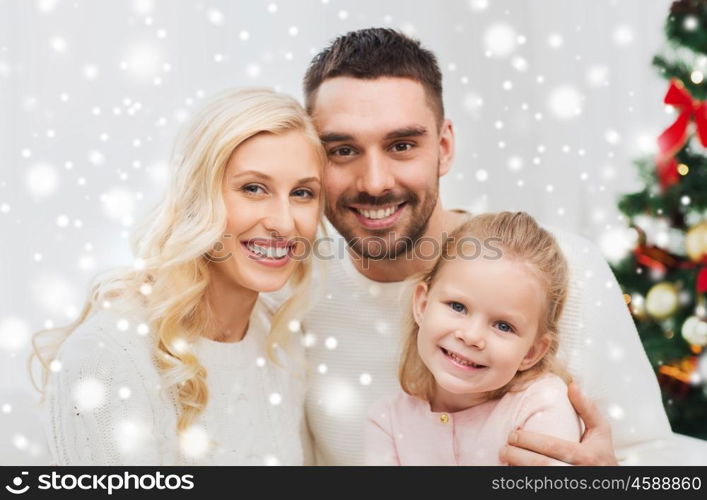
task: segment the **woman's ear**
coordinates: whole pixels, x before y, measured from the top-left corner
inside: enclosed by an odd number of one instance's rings
[[[542,359],[549,349],[551,342],[551,334],[547,333],[535,341],[528,351],[520,364],[519,371],[523,371],[532,368],[536,363]]]
[[[413,295],[413,315],[416,323],[419,327],[421,325],[424,313],[427,306],[427,297],[428,287],[427,283],[423,281],[417,284],[414,290]]]

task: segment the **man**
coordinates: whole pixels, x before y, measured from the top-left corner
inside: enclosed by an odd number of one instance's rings
[[[303,320],[310,370],[307,413],[318,465],[361,465],[363,457],[363,428],[369,406],[376,400],[396,390],[402,316],[406,309],[405,279],[434,265],[431,257],[444,238],[467,215],[444,209],[438,197],[439,178],[450,170],[454,154],[454,128],[444,115],[441,75],[434,55],[406,36],[389,29],[366,29],[341,36],[313,59],[304,80],[306,106],[313,118],[329,158],[325,178],[327,217],[335,229],[333,254],[318,302]],[[642,450],[670,437],[670,428],[661,403],[658,387],[615,279],[595,248],[579,237],[554,231],[568,257],[572,274],[571,291],[561,329],[562,356],[590,398],[582,396],[573,386],[568,395],[587,427],[580,444],[521,431],[509,437],[514,445],[501,451],[501,460],[512,465],[563,463],[586,465],[616,465],[611,434],[612,425],[619,460],[629,463],[647,463],[653,460]],[[602,413],[612,415],[611,426]]]

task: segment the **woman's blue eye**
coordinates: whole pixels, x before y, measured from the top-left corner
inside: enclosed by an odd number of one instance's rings
[[[294,191],[293,190],[293,194],[298,197],[307,198],[314,198],[314,194],[311,190],[307,189],[298,189]]]
[[[503,321],[499,321],[495,323],[498,329],[504,332],[514,332],[514,331],[513,327],[509,324]]]
[[[259,194],[258,190],[262,190],[264,193],[264,190],[262,186],[254,184],[250,184],[242,187],[241,189],[245,192],[252,194]]]
[[[466,311],[466,307],[462,304],[458,302],[452,301],[449,304],[450,308],[456,312],[463,313]]]

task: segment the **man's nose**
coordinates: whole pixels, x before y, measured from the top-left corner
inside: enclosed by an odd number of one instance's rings
[[[357,188],[360,192],[364,192],[372,196],[380,196],[393,189],[395,181],[388,159],[381,153],[372,153],[367,156],[365,164],[357,180]]]

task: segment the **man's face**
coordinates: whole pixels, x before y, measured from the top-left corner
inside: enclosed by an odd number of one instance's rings
[[[422,85],[411,79],[386,77],[370,80],[347,77],[336,77],[325,81],[318,89],[312,112],[314,122],[326,148],[329,160],[325,174],[326,216],[359,255],[370,258],[392,258],[408,249],[425,233],[430,217],[438,205],[438,178],[448,171],[453,156],[453,134],[451,124],[446,120],[440,130]]]

